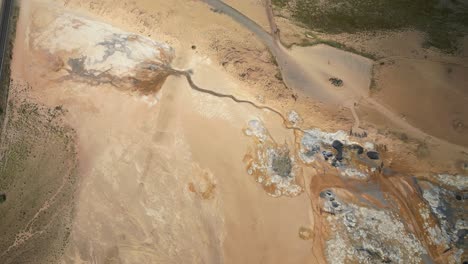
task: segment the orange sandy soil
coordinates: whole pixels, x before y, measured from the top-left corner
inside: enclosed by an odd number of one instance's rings
[[[276,114],[191,90],[185,79],[169,76],[157,94],[144,96],[137,92],[123,91],[108,84],[93,86],[71,80],[59,81],[50,78],[56,65],[53,59],[33,50],[28,44],[35,27],[45,26],[57,14],[49,10],[66,10],[169,44],[175,51],[174,68],[194,70],[193,80],[201,87],[229,94],[275,108],[284,114],[293,109],[303,118],[302,128],[318,127],[326,131],[349,130],[354,122],[351,113],[345,109],[327,107],[285,87],[275,75],[279,72],[266,48],[249,32],[225,16],[210,11],[209,7],[199,1],[121,1],[61,0],[52,2],[22,2],[12,69],[12,102],[28,102],[51,110],[59,106],[65,109],[60,125],[72,128],[77,160],[77,182],[72,201],[73,217],[65,246],[54,260],[63,263],[325,263],[325,242],[331,232],[326,220],[327,214],[322,212],[319,194],[324,188],[334,188],[339,196],[358,203],[361,197],[378,207],[383,207],[378,200],[356,188],[361,182],[343,180],[335,170],[320,162],[313,166],[303,166],[303,176],[297,183],[305,190],[300,196],[273,198],[247,172],[244,157],[256,150],[256,143],[242,132],[251,118],[262,120],[275,142],[294,148],[300,135],[284,128],[283,121]],[[435,160],[439,155],[423,149],[424,143],[410,138],[402,141],[387,122],[367,111],[362,111],[370,135],[366,140],[387,146],[387,151],[382,153],[387,166],[399,172],[391,177],[373,173],[369,181],[378,184],[388,198],[396,203],[400,214],[407,226],[431,251],[431,257],[443,264],[442,248],[431,246],[421,229],[422,219],[416,214],[420,198],[413,198],[416,191],[407,174],[427,175],[432,172],[464,173],[458,163],[467,156]],[[413,61],[402,60],[377,71],[383,88],[375,95],[389,105],[406,113],[411,105],[395,99],[396,90],[390,92],[384,87],[391,84],[386,78],[402,67],[413,68]],[[268,24],[264,10],[257,1],[227,1],[266,28]],[[445,133],[427,124],[429,130],[445,138],[465,133],[464,127]],[[393,80],[394,86],[401,87],[414,81],[409,77]],[[445,78],[466,79],[457,68]],[[441,67],[424,62],[426,69],[443,72]],[[348,72],[358,83],[362,76]],[[408,113],[408,119],[420,120]],[[426,129],[423,121],[414,121]],[[439,97],[438,90],[434,90],[433,97]],[[467,117],[460,112],[459,120]],[[440,113],[441,118],[452,113]],[[27,239],[24,244],[37,242]],[[29,89],[20,90],[28,84]]]

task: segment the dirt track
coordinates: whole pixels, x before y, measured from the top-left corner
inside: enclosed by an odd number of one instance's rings
[[[328,104],[341,105],[351,109],[356,122],[353,127],[356,131],[360,124],[359,117],[355,114],[354,105],[362,100],[367,101],[373,106],[373,110],[378,112],[390,120],[393,124],[407,132],[410,136],[423,141],[431,141],[435,148],[442,152],[447,153],[451,151],[468,154],[468,148],[430,135],[422,130],[412,125],[386,107],[369,96],[366,92],[361,92],[362,89],[367,90],[367,86],[350,92],[338,91],[333,92],[328,86],[310,76],[301,64],[289,54],[289,52],[281,43],[278,27],[275,22],[273,14],[272,5],[270,0],[265,0],[264,4],[272,32],[269,34],[262,29],[259,25],[233,8],[221,1],[217,0],[202,0],[214,8],[220,10],[248,29],[255,33],[270,50],[275,57],[281,71],[284,82],[289,87],[309,95],[314,99]]]
[[[11,263],[21,259],[47,263],[53,258],[65,263],[326,263],[328,249],[342,249],[335,245],[356,246],[349,241],[333,244],[334,234],[345,235],[348,229],[337,230],[332,228],[343,224],[349,211],[371,212],[369,216],[396,216],[370,221],[370,217],[358,219],[359,229],[371,233],[378,251],[370,251],[367,257],[389,260],[383,252],[389,248],[401,250],[403,257],[413,258],[399,240],[404,236],[406,245],[429,245],[432,256],[441,257],[444,249],[432,248],[418,210],[423,202],[413,178],[397,172],[420,169],[425,173],[446,167],[428,166],[413,153],[403,152],[408,145],[373,133],[367,140],[348,138],[347,132],[335,132],[337,126],[350,127],[346,118],[332,118],[305,96],[291,97],[291,91],[283,86],[273,87],[278,81],[274,76],[276,68],[261,43],[227,16],[214,12],[198,1],[102,1],[72,0],[62,3],[26,2],[14,56],[15,102],[27,101],[32,107],[15,111],[24,123],[12,123],[12,134],[26,135],[36,149],[23,166],[34,174],[26,184],[21,179],[16,186],[46,190],[37,207],[28,208],[26,217],[9,234],[1,245]],[[331,69],[347,77],[345,84],[366,84],[369,61],[353,54],[320,45],[306,49],[276,50],[299,62],[305,74],[321,79]],[[308,163],[299,156],[303,128],[320,128],[330,142],[321,146],[322,150],[334,150],[329,146],[336,137],[350,144],[355,140],[367,148],[382,148],[382,158],[391,170],[385,175],[379,173],[379,164],[368,161],[348,149],[345,165],[367,175],[353,179],[344,168],[334,167],[318,153],[315,162]],[[279,146],[287,148],[294,163],[294,181],[301,193],[289,196],[272,197],[276,187],[266,186],[248,169],[269,170],[266,154]],[[50,135],[36,128],[35,104],[43,107],[46,114],[38,116],[46,125],[57,111],[61,113],[54,122],[72,127],[76,136],[65,138],[77,149],[62,162],[71,168],[77,160],[76,173],[79,184],[61,187],[63,173],[55,169],[57,157],[46,153],[61,154],[60,141],[53,135],[44,140],[39,135]],[[324,211],[322,192],[332,190],[348,209],[337,214]],[[147,87],[130,84],[135,80],[152,75],[141,74],[141,69],[168,74],[167,80],[157,78]],[[162,42],[171,43],[176,55],[169,70],[156,62],[172,54]],[[251,122],[262,124],[266,142],[248,132]],[[291,127],[290,110],[301,112],[296,127]],[[46,167],[35,166],[36,157],[51,157]],[[375,233],[379,224],[385,230],[388,240],[380,240],[381,234]],[[258,32],[269,40],[274,38],[255,22]],[[65,213],[73,211],[64,223],[52,226]],[[127,85],[117,85],[107,80],[114,76]],[[180,28],[180,21],[192,23],[193,27]],[[50,245],[60,250],[54,253],[43,248]],[[23,238],[24,230],[38,241]],[[93,73],[105,72],[99,82]],[[128,48],[115,52],[116,43]],[[41,254],[33,254],[28,248],[41,249]],[[269,43],[282,48],[278,41]],[[244,2],[247,7],[258,2]],[[327,126],[326,119],[336,126]],[[11,186],[12,192],[22,189]],[[249,18],[237,15],[241,21]]]

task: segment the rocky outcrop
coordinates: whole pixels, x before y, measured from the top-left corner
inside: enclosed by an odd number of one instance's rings
[[[328,263],[422,263],[427,256],[427,252],[420,241],[410,232],[406,229],[403,221],[395,214],[391,211],[385,210],[380,210],[375,208],[347,202],[340,199],[331,189],[320,192],[320,196],[322,200],[322,210],[330,214],[327,218],[333,232],[331,239],[326,242],[326,254]]]
[[[368,146],[363,147],[357,143],[350,140],[349,136],[343,131],[339,131],[332,133],[324,132],[318,129],[312,129],[310,130],[306,130],[302,137],[299,152],[299,156],[305,164],[310,165],[317,161],[317,162],[324,161],[331,166],[336,168],[341,171],[341,176],[343,176],[358,179],[368,179],[370,172],[374,172],[378,168],[378,164],[376,164],[369,159],[365,158],[363,154],[365,149],[367,150],[372,149]]]
[[[426,204],[419,209],[423,220],[424,228],[428,235],[433,245],[442,247],[445,253],[452,256],[451,263],[465,263],[466,257],[468,229],[468,223],[466,218],[468,205],[468,196],[465,190],[457,188],[459,191],[450,190],[423,180],[417,182],[422,194],[422,196]],[[465,182],[468,177],[459,175],[459,179],[463,177]],[[460,185],[460,188],[466,188],[466,185]]]

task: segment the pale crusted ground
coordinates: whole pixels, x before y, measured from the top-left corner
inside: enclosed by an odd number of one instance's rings
[[[113,1],[66,0],[40,4],[23,3],[18,37],[16,42],[13,69],[15,98],[48,110],[65,109],[57,123],[72,130],[70,139],[77,153],[63,156],[64,162],[77,165],[77,181],[65,186],[71,190],[56,203],[58,208],[41,210],[42,203],[26,211],[25,221],[33,219],[35,211],[46,212],[44,222],[33,226],[41,240],[29,240],[17,251],[7,250],[23,232],[15,228],[0,245],[9,263],[33,259],[38,263],[60,262],[65,263],[322,263],[350,259],[405,261],[409,257],[416,263],[427,255],[442,263],[456,253],[441,254],[447,249],[422,231],[434,226],[436,218],[419,212],[419,204],[424,202],[412,180],[401,173],[383,175],[378,172],[379,163],[360,159],[348,149],[345,155],[346,168],[333,167],[318,153],[312,160],[304,160],[302,132],[285,129],[281,118],[272,112],[191,90],[185,79],[171,76],[160,86],[168,74],[152,76],[165,71],[146,71],[151,67],[171,64],[178,69],[193,69],[193,80],[198,86],[273,107],[285,115],[294,108],[296,115],[291,115],[290,123],[303,128],[319,128],[325,131],[346,130],[331,134],[314,130],[320,138],[320,148],[333,151],[330,145],[336,137],[348,145],[355,142],[380,151],[386,166],[399,172],[418,172],[426,177],[430,172],[467,173],[453,160],[431,161],[420,142],[409,139],[401,140],[401,134],[381,132],[382,124],[368,129],[370,137],[366,139],[348,138],[347,133],[353,121],[348,110],[328,108],[284,86],[269,52],[254,36],[224,15],[215,12],[199,1]],[[309,61],[330,65],[326,72],[335,71],[346,80],[345,88],[361,89],[369,83],[369,59],[322,46],[290,51],[317,71],[324,69]],[[260,1],[226,1],[268,29],[267,19]],[[47,201],[62,189],[55,187],[63,175],[60,170],[39,167],[40,182],[53,180],[54,184],[43,198]],[[335,206],[324,204],[321,193],[329,188],[344,202],[340,213],[329,217],[327,210]],[[292,163],[290,178],[280,178],[272,157],[287,156]],[[326,255],[337,249],[337,229],[348,244],[342,245],[348,255]],[[34,143],[43,157],[54,145],[39,139]],[[352,232],[345,224],[351,209],[357,221],[356,228]],[[87,45],[107,36],[112,41],[103,45]],[[252,120],[258,120],[265,128],[252,132]],[[373,238],[367,241],[352,236],[360,231]],[[395,232],[406,240],[403,246],[395,242]],[[300,30],[289,23],[291,38]],[[434,180],[453,185],[444,175]],[[155,80],[147,93],[145,80]],[[28,253],[28,247],[40,252],[40,256]],[[20,126],[15,133],[24,133],[25,126]],[[361,115],[369,122],[373,120],[362,111]],[[119,51],[120,45],[133,48]],[[37,243],[54,245],[40,248]],[[82,63],[75,59],[86,56]],[[61,32],[56,40],[53,32]],[[87,42],[79,38],[88,35]],[[53,226],[56,233],[47,231]],[[48,120],[44,114],[39,120]],[[140,81],[142,86],[131,84]],[[361,245],[362,250],[351,245]]]

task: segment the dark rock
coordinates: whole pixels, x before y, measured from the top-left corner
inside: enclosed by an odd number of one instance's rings
[[[195,47],[197,46],[193,45],[191,46],[192,50],[195,50],[197,48]]]
[[[308,149],[306,150],[304,154],[308,157],[311,157],[318,153],[319,153],[320,149],[320,145],[318,144],[314,144],[316,145],[308,146]]]
[[[382,252],[377,251],[373,248],[359,247],[355,249],[359,252],[359,253],[364,254],[367,256],[367,259],[371,260],[371,263],[380,263],[378,262],[385,263],[390,263],[392,262],[390,258],[387,255],[388,254],[385,249],[382,248]],[[386,255],[382,255],[382,253],[386,254]]]
[[[337,158],[334,158],[331,163],[331,166],[336,167],[342,167],[344,164],[340,161],[342,160],[337,160]],[[341,159],[343,158],[341,157],[340,157]]]
[[[341,79],[337,78],[332,77],[334,78],[329,78],[329,80],[333,85],[337,87],[341,87],[343,85],[343,81]]]
[[[338,140],[334,140],[332,143],[332,147],[338,151],[342,151],[344,145],[343,144],[343,143]]]
[[[335,140],[332,142],[332,146],[336,151],[337,149],[337,153],[335,157],[335,158],[337,161],[341,161],[343,158],[343,150],[344,144],[341,142],[337,140]]]
[[[456,243],[458,247],[462,247],[464,244],[465,246],[466,238],[468,235],[468,229],[461,229],[459,230],[458,230],[456,235],[457,239]]]
[[[283,80],[282,76],[280,72],[279,72],[275,74],[275,78],[279,80]]]
[[[221,14],[224,12],[222,10],[214,8],[210,8],[210,9],[212,12]]]
[[[374,151],[368,151],[367,154],[368,157],[373,160],[377,160],[380,159],[379,154],[378,152]]]
[[[6,194],[4,193],[0,193],[0,203],[2,203],[6,201]]]
[[[334,193],[330,190],[324,190],[326,191],[322,191],[320,194],[320,197],[323,198],[329,199],[333,198],[333,201],[335,196]]]
[[[356,150],[357,154],[363,154],[364,150],[362,146],[355,144],[354,144],[349,147],[353,150]]]
[[[335,157],[337,161],[341,161],[343,158],[343,152],[341,151],[339,151],[336,156],[337,157]]]
[[[465,221],[466,217],[466,211],[464,206],[459,203],[464,202],[457,199],[457,194],[463,201],[464,197],[464,193],[457,193],[425,181],[417,181],[417,182],[422,191],[423,197],[429,206],[432,213],[437,219],[439,223],[442,232],[448,235],[447,243],[453,243],[452,245],[456,248],[460,249],[465,247],[466,243],[465,237],[468,235],[468,229],[461,225],[456,224],[461,221]]]
[[[367,137],[367,132],[365,131],[363,131],[359,129],[358,132],[356,132],[351,129],[350,131],[350,135],[355,137],[362,138]]]
[[[333,153],[329,151],[322,151],[322,154],[325,160],[327,160],[334,155],[333,154]]]
[[[468,171],[468,162],[463,162],[461,166],[464,171]]]

